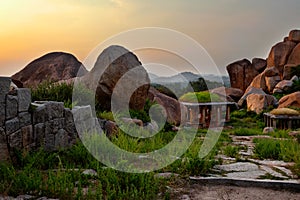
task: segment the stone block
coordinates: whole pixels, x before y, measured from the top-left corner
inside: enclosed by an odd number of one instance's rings
[[[77,137],[77,133],[73,117],[72,111],[70,109],[66,108],[65,109],[65,122],[64,122],[65,124],[64,129],[69,135],[72,139],[76,139]]]
[[[45,137],[45,143],[44,147],[46,151],[54,151],[55,149],[55,135],[53,134],[46,134]]]
[[[14,118],[5,122],[6,132],[7,135],[9,135],[17,131],[18,129],[19,131],[19,120],[16,116],[16,118]]]
[[[44,123],[41,123],[34,125],[34,141],[38,147],[39,146],[40,146],[44,144],[45,132],[45,127]]]
[[[18,114],[19,119],[20,123],[20,127],[22,127],[26,126],[31,125],[32,120],[31,119],[31,114],[28,112],[22,112]]]
[[[5,161],[9,160],[10,157],[8,148],[8,144],[7,137],[6,137],[4,129],[0,127],[0,163],[1,161]]]
[[[19,112],[23,112],[28,111],[29,107],[31,103],[31,93],[30,89],[26,88],[21,88],[17,89],[17,95],[19,103],[18,104],[18,110]]]
[[[18,113],[18,98],[16,96],[8,95],[7,94],[6,101],[6,119],[11,119],[15,117],[17,117]]]
[[[63,118],[64,116],[64,103],[62,102],[48,102],[46,105],[49,116],[50,121],[51,120],[57,118]]]
[[[5,102],[0,102],[0,127],[3,127],[5,120],[6,116],[5,118]]]
[[[55,136],[55,145],[56,149],[67,147],[68,147],[68,146],[69,142],[68,144],[69,139],[67,133],[63,130],[65,129],[60,129],[56,135]]]
[[[33,112],[33,124],[42,123],[58,118],[63,118],[64,116],[64,106],[63,102],[35,102],[31,104],[34,107]]]
[[[59,119],[54,119],[50,121],[45,122],[45,133],[48,134],[55,134],[59,131],[57,130],[63,129],[64,125],[64,120],[65,122],[64,118],[57,118]]]
[[[45,105],[43,104],[34,103],[30,104],[33,106],[33,112],[32,117],[33,123],[34,125],[39,123],[43,123],[48,120],[47,110]]]
[[[10,148],[14,148],[21,149],[23,145],[22,144],[23,139],[22,138],[21,130],[19,130],[9,135],[9,144]]]
[[[0,103],[3,102],[5,102],[6,95],[9,91],[10,86],[11,82],[11,79],[8,77],[0,77]]]
[[[21,130],[23,147],[25,147],[30,146],[33,142],[34,144],[34,140],[33,131],[32,125],[27,125],[29,126],[22,127]]]

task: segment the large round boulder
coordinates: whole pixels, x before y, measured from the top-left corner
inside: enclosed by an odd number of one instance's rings
[[[276,67],[270,67],[268,68],[267,68],[261,73],[254,78],[250,85],[250,86],[258,88],[260,88],[267,93],[272,93],[274,88],[281,79],[280,77],[280,73]]]
[[[247,102],[247,97],[251,94],[257,94],[266,95],[266,93],[260,88],[255,87],[251,86],[249,86],[246,90],[244,94],[240,99],[238,102],[238,106],[241,107],[245,106]]]
[[[279,106],[277,107],[281,108],[290,107],[295,107],[300,108],[300,91],[298,91],[282,97],[279,101]]]
[[[275,87],[273,91],[273,93],[279,93],[288,92],[291,88],[293,84],[293,81],[289,80],[283,80],[279,82]]]
[[[144,107],[148,93],[150,81],[147,72],[143,67],[136,55],[123,47],[117,45],[113,45],[105,49],[98,57],[93,69],[81,79],[89,89],[96,91],[96,99],[100,105],[101,109],[109,111],[111,110],[112,95],[115,95],[113,100],[115,104],[117,104],[119,108],[124,107],[128,107],[134,110],[142,110]],[[136,85],[143,82],[144,84],[140,85]],[[119,89],[116,89],[117,85]],[[128,97],[130,95],[127,99],[124,97]]]
[[[293,76],[297,75],[295,76],[300,76],[300,65],[290,64],[288,64],[284,66],[283,79],[286,80],[290,80]]]
[[[290,55],[288,59],[287,64],[300,65],[300,42],[293,50]]]
[[[298,42],[296,43],[300,42],[300,30],[291,30],[289,34],[288,39],[289,41]]]
[[[68,53],[58,52],[52,52],[54,53],[49,53],[35,60],[30,63],[23,69],[17,73],[12,76],[12,79],[22,83],[24,87],[35,87],[42,82],[46,81],[55,82],[68,79],[73,78],[77,76],[82,76],[88,72],[84,67],[81,62],[78,61],[76,57]]]
[[[267,61],[265,59],[259,58],[253,58],[252,60],[252,64],[255,70],[261,73],[262,72],[264,71],[267,65]]]
[[[250,61],[246,59],[243,59],[230,64],[225,68],[227,69],[230,79],[231,87],[240,89],[243,91],[245,91],[252,81],[254,77],[256,77],[259,73],[252,65]]]
[[[270,106],[276,106],[277,104],[277,100],[274,96],[266,94],[249,94],[247,97],[246,102],[247,100],[247,109],[250,111],[256,112],[258,114],[265,110],[266,109]]]
[[[181,105],[179,101],[166,95],[151,87],[149,91],[149,95],[148,96],[150,100],[151,101],[156,103],[162,106],[164,109],[166,113],[166,121],[171,124],[175,125],[179,125],[186,120],[182,117],[186,115],[182,112],[186,112],[185,107],[182,105]]]
[[[287,41],[285,42],[280,42],[273,46],[271,50],[267,59],[267,67],[273,67],[275,66],[279,71],[282,77],[284,65],[286,64],[292,51],[296,45],[296,43],[291,41]]]

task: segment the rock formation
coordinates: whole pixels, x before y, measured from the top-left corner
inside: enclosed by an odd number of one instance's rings
[[[244,92],[241,90],[237,88],[232,88],[218,87],[220,88],[216,88],[212,90],[211,89],[211,93],[217,94],[218,95],[222,97],[223,95],[224,97],[224,90],[226,94],[226,97],[225,97],[227,101],[236,102],[238,102],[241,97],[243,96]]]
[[[81,76],[87,73],[87,71],[81,63],[72,55],[67,53],[59,52],[52,52],[54,53],[49,53],[35,60],[30,63],[23,69],[19,72],[13,75],[11,79],[18,81],[22,83],[24,87],[35,87],[39,84],[44,81],[51,81],[56,82],[62,80],[69,79],[77,76]]]
[[[150,100],[150,101],[155,102],[159,104],[165,109],[167,117],[167,122],[174,125],[179,125],[182,121],[183,123],[181,116],[183,116],[185,115],[181,112],[185,112],[184,107],[180,105],[180,104],[177,100],[170,97],[166,95],[161,93],[155,89],[151,87],[149,91],[149,95],[148,96]]]
[[[261,70],[261,66],[257,66],[260,64],[256,63],[256,68],[254,68],[250,61],[246,59],[243,59],[230,64],[226,67],[230,78],[231,87],[240,89],[243,91],[245,91],[250,84],[254,77],[258,75],[259,73],[260,72],[255,69],[257,68]]]
[[[137,88],[133,93],[130,98],[129,105],[130,108],[136,110],[142,110],[144,107],[150,85],[149,86],[150,81],[147,73],[138,59],[134,54],[123,47],[114,45],[107,48],[100,54],[92,70],[81,79],[86,85],[90,90],[96,91],[96,97],[100,105],[103,110],[111,110],[111,98],[114,91],[117,98],[115,103],[123,107],[128,106],[128,101],[125,97],[129,95],[131,89],[136,86]],[[122,77],[122,83],[118,85],[120,90],[116,91],[115,88]],[[136,85],[140,83],[143,85]]]
[[[273,46],[269,54],[267,61],[267,67],[276,67],[282,76],[283,72],[283,69],[285,64],[287,64],[288,59],[291,53],[296,45],[296,43],[291,41],[288,41],[284,42],[280,42]]]
[[[296,92],[290,94],[283,97],[279,100],[279,106],[277,107],[281,108],[290,107],[295,107],[300,108],[300,91]]]
[[[277,103],[277,101],[275,97],[271,95],[265,94],[249,94],[246,99],[247,103],[247,108],[249,111],[253,111],[257,113],[258,114],[262,112],[262,111],[266,109],[270,106],[276,105]]]

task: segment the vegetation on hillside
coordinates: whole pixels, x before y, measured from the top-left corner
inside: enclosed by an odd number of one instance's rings
[[[201,92],[190,92],[183,95],[179,98],[180,101],[184,102],[199,103],[197,102],[201,103],[214,102],[218,102],[222,101],[220,97],[216,94],[210,93],[208,91],[205,91]]]

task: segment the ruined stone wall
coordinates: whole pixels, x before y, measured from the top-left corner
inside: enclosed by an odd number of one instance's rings
[[[6,77],[0,77],[0,160],[10,160],[13,155],[14,149],[24,150],[22,149],[31,150],[41,147],[48,151],[52,151],[61,148],[68,147],[76,142],[77,135],[74,123],[72,111],[64,106],[63,102],[36,102],[32,103],[30,89],[24,88],[10,89],[11,79]]]

